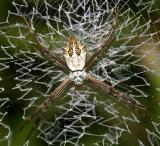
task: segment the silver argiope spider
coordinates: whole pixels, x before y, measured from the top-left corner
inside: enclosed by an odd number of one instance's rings
[[[112,24],[112,28],[106,37],[106,38],[102,45],[88,58],[86,56],[87,53],[85,47],[82,42],[79,41],[76,37],[72,36],[69,39],[66,43],[64,47],[64,53],[63,53],[65,61],[64,61],[54,53],[49,50],[48,48],[43,45],[41,41],[42,41],[36,32],[32,29],[32,25],[24,15],[22,15],[22,17],[26,25],[28,30],[33,37],[37,45],[37,48],[41,54],[43,56],[47,58],[54,64],[61,68],[62,70],[66,70],[67,69],[70,73],[68,77],[63,81],[61,83],[46,99],[35,112],[31,115],[30,120],[34,121],[35,126],[36,125],[40,119],[42,113],[46,111],[51,103],[53,103],[57,97],[59,97],[67,88],[71,83],[72,82],[74,82],[76,86],[82,85],[84,80],[90,83],[97,88],[112,96],[116,97],[128,105],[134,108],[138,108],[142,106],[132,98],[123,92],[114,88],[113,86],[109,85],[89,74],[87,71],[92,64],[97,61],[97,59],[102,57],[102,56],[109,48],[112,42],[115,29],[117,25],[117,19],[119,15],[119,6],[120,0],[118,0],[115,6],[115,11],[114,9],[115,16]],[[25,124],[29,122],[27,120],[26,123],[21,127],[23,128]],[[30,136],[29,134],[28,139]]]

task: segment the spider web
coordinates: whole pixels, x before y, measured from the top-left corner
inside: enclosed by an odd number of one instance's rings
[[[134,146],[137,145],[142,146],[147,145],[158,146],[160,141],[159,120],[158,112],[159,110],[159,96],[160,88],[159,84],[160,64],[159,65],[160,57],[160,41],[159,37],[160,33],[158,27],[160,24],[158,2],[154,0],[131,0],[120,0],[120,13],[117,20],[118,24],[114,35],[114,39],[108,51],[89,72],[101,80],[126,93],[141,103],[147,108],[147,112],[142,114],[135,111],[119,102],[116,98],[103,94],[99,90],[94,90],[91,86],[85,85],[80,89],[71,88],[56,101],[43,116],[42,120],[37,128],[37,132],[32,139],[25,141],[26,132],[17,130],[24,122],[22,119],[26,120],[44,100],[59,84],[66,76],[58,67],[53,65],[36,50],[35,42],[26,27],[21,15],[24,15],[31,21],[32,27],[39,35],[42,40],[44,45],[49,48],[63,58],[63,47],[70,36],[74,35],[86,45],[88,55],[90,55],[100,46],[111,29],[111,25],[114,20],[114,13],[117,3],[113,0],[70,0],[57,1],[51,0],[21,0],[23,1],[13,0],[5,22],[0,22],[0,36],[1,40],[0,61],[0,92],[1,96],[0,101],[0,145],[6,146],[11,145],[25,145],[23,146],[36,145],[32,142],[36,137],[44,143],[44,145],[81,146],[87,146],[92,145],[99,146],[124,145],[132,141]],[[23,141],[18,141],[22,137]]]

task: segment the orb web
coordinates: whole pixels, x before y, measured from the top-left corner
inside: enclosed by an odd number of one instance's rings
[[[77,145],[81,146],[90,144],[99,146],[106,145],[117,145],[123,143],[123,138],[126,136],[133,140],[135,145],[159,145],[159,116],[155,113],[158,113],[159,103],[158,96],[160,89],[158,81],[160,72],[159,67],[160,48],[159,31],[158,27],[160,23],[158,16],[160,12],[157,1],[153,0],[142,0],[138,1],[120,0],[119,5],[119,15],[113,41],[103,58],[100,58],[89,72],[98,78],[131,96],[146,106],[147,110],[152,105],[152,112],[146,117],[125,106],[114,98],[100,92],[85,84],[82,88],[77,90],[73,87],[67,91],[64,95],[58,98],[44,115],[42,120],[36,129],[38,130],[37,138],[41,139],[48,145]],[[1,52],[0,57],[0,68],[1,76],[0,80],[1,84],[0,91],[1,97],[0,108],[3,112],[0,112],[1,118],[0,124],[6,132],[0,140],[0,143],[6,141],[5,145],[14,145],[14,136],[16,129],[12,128],[7,120],[11,113],[10,109],[19,107],[22,113],[19,119],[27,119],[36,108],[38,108],[45,98],[66,78],[66,74],[50,62],[37,51],[35,41],[29,32],[21,16],[24,15],[32,23],[32,29],[36,31],[44,45],[63,58],[63,46],[70,36],[74,35],[86,45],[88,55],[92,55],[96,48],[101,46],[111,29],[115,14],[115,10],[118,1],[104,0],[70,0],[57,1],[51,0],[22,0],[24,1],[13,0],[5,22],[0,23]],[[24,141],[21,145],[31,145],[31,140]],[[17,127],[23,123],[23,121],[15,126]],[[139,133],[137,129],[141,129]]]

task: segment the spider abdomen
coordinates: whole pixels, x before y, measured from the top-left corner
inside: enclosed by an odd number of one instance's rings
[[[85,65],[86,57],[86,53],[85,46],[78,40],[74,37],[71,37],[66,44],[64,48],[64,56],[66,63],[68,67],[72,72],[80,70],[84,70],[83,69]]]

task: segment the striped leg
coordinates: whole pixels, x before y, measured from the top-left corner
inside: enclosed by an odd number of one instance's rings
[[[52,52],[42,44],[42,41],[40,37],[32,28],[32,25],[23,14],[22,17],[26,25],[28,30],[33,37],[37,45],[37,47],[38,51],[42,54],[41,55],[47,58],[54,64],[56,64],[56,65],[64,70],[68,69],[68,68],[65,62],[58,56],[54,53]]]
[[[112,24],[112,28],[108,34],[107,35],[105,40],[102,45],[98,48],[96,50],[89,58],[86,62],[84,69],[87,70],[88,70],[88,69],[97,59],[102,57],[103,53],[104,55],[105,53],[109,48],[113,40],[113,35],[117,25],[117,21],[119,14],[119,6],[120,0],[118,0],[115,5],[115,17]]]
[[[31,121],[33,121],[34,125],[27,137],[27,139],[29,139],[34,129],[37,125],[41,118],[41,115],[46,111],[47,111],[48,108],[51,104],[52,103],[54,102],[56,98],[60,96],[67,88],[70,84],[72,80],[70,78],[65,80],[51,93],[51,95],[46,98],[46,99],[35,112],[31,115],[30,120],[26,121],[22,127],[19,129],[21,130]]]
[[[137,102],[132,98],[123,92],[114,88],[114,87],[107,84],[102,81],[101,81],[90,75],[87,75],[86,80],[94,86],[99,89],[106,93],[106,94],[111,95],[118,98],[121,101],[128,105],[134,109],[138,110],[139,109],[144,109],[144,108],[141,104]]]

